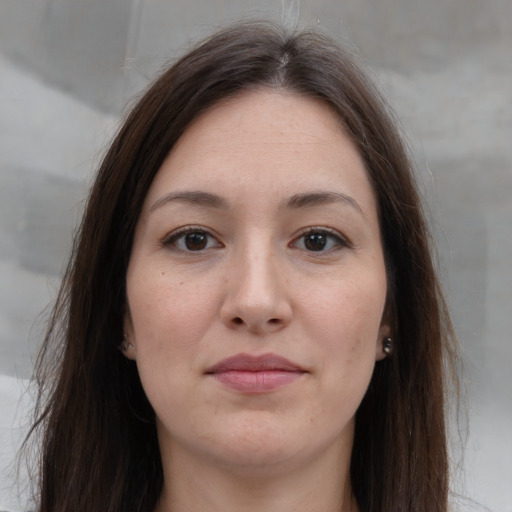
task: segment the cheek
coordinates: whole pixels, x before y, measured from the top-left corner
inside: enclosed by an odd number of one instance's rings
[[[147,396],[158,416],[164,417],[183,407],[184,396],[190,401],[194,395],[193,383],[198,359],[201,354],[201,342],[210,326],[214,298],[206,293],[198,293],[197,287],[160,273],[155,276],[134,276],[128,287],[128,296],[136,350],[136,362],[141,382]]]
[[[172,363],[193,356],[197,343],[207,330],[215,308],[216,299],[214,294],[215,288],[208,286],[198,286],[162,272],[147,274],[131,275],[128,284],[128,294],[130,313],[138,355],[143,361],[150,358],[158,362],[166,360]]]
[[[375,366],[376,354],[376,346],[385,296],[385,286],[369,278],[335,283],[313,293],[311,288],[304,305],[302,330],[307,333],[307,337],[318,358],[316,386],[311,398],[316,407],[310,421],[325,433],[329,439],[334,438],[350,424],[366,392]]]
[[[339,286],[332,286],[309,296],[308,304],[309,317],[317,324],[316,328],[324,333],[323,338],[329,340],[333,350],[342,350],[352,352],[356,352],[371,344],[375,345],[381,323],[385,300],[385,286],[380,287],[374,286],[365,286],[363,281],[351,283],[344,283]]]
[[[359,386],[365,387],[369,381],[375,364],[376,352],[385,300],[386,284],[380,275],[374,277],[370,274],[366,278],[356,279],[325,288],[323,293],[316,293],[309,296],[308,318],[310,319],[308,328],[311,338],[315,340],[321,350],[323,362],[329,385],[336,389],[341,385],[354,390]]]

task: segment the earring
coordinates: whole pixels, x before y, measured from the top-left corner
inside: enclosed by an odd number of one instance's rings
[[[125,332],[123,335],[123,342],[119,345],[119,349],[124,353],[126,353],[129,349],[133,348],[134,350],[135,346],[128,340],[128,338]]]
[[[383,341],[383,351],[387,356],[391,356],[393,352],[393,342],[391,338],[389,337],[385,337]]]

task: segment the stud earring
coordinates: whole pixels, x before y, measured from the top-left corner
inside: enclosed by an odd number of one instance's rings
[[[389,337],[385,337],[383,341],[383,351],[387,356],[391,356],[393,352],[393,342],[391,338]]]
[[[130,349],[135,348],[135,346],[129,341],[127,336],[125,332],[123,335],[123,342],[119,345],[119,349],[124,353],[125,353]]]

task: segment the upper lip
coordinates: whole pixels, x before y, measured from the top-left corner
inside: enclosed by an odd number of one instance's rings
[[[248,354],[239,354],[225,359],[207,369],[205,373],[212,374],[233,371],[248,371],[252,372],[265,371],[273,371],[305,372],[305,369],[283,357],[270,353],[255,356]]]

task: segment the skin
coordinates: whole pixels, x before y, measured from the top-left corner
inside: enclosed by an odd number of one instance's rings
[[[216,105],[194,121],[164,162],[148,192],[137,227],[127,275],[128,310],[124,327],[131,345],[126,356],[135,359],[144,389],[155,411],[165,480],[158,511],[246,510],[301,511],[358,510],[350,491],[349,470],[354,427],[354,416],[368,386],[376,361],[383,358],[382,341],[390,330],[383,320],[387,283],[375,198],[362,161],[332,109],[319,101],[283,91],[255,89]],[[292,382],[269,392],[245,393],[228,387],[205,372],[214,364],[239,353],[255,355],[272,353],[289,359],[304,371]],[[183,234],[182,229],[191,228],[195,234]]]

